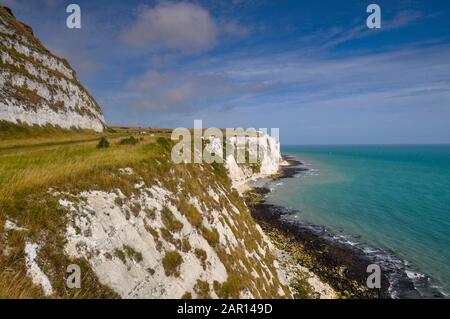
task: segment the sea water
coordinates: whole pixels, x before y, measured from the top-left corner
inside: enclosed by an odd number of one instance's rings
[[[289,146],[282,149],[282,153],[294,156],[305,164],[309,171],[292,179],[285,179],[267,198],[267,202],[298,210],[297,219],[303,222],[325,226],[334,233],[348,235],[349,241],[361,241],[373,246],[393,253],[409,267],[407,273],[412,278],[427,274],[432,278],[430,285],[439,286],[439,290],[448,294],[450,290],[450,145],[417,146],[407,145],[398,146]]]

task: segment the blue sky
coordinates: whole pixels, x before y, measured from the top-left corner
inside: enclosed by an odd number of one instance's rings
[[[108,123],[157,127],[192,127],[194,119],[203,119],[204,126],[233,127],[280,128],[281,143],[288,144],[450,143],[450,9],[450,2],[445,0],[421,1],[412,0],[366,1],[231,0],[161,1],[0,0],[1,4],[11,7],[18,18],[32,26],[36,34],[46,46],[59,55],[67,58],[77,71],[79,78],[102,106]],[[82,30],[70,30],[65,27],[66,6],[71,3],[80,4],[82,12]],[[366,6],[371,3],[379,4],[382,11],[382,29],[372,31],[366,27]]]

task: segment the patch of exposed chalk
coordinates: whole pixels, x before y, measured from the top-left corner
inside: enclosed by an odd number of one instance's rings
[[[41,286],[46,296],[49,296],[53,294],[53,289],[51,284],[48,278],[38,265],[36,261],[38,251],[39,247],[37,244],[31,242],[27,242],[25,246],[25,260],[27,271],[27,275],[31,277],[33,284]]]
[[[9,220],[6,220],[4,225],[4,229],[7,231],[13,230],[21,232],[22,231],[27,231],[27,229],[22,227],[17,226],[17,224]]]
[[[214,191],[210,186],[208,189],[208,195],[213,198],[216,202],[219,202],[220,200],[219,195],[215,192]]]
[[[82,192],[77,196],[79,200],[75,203],[68,200],[59,200],[60,205],[67,208],[73,221],[67,228],[66,233],[67,243],[65,247],[66,254],[75,258],[86,258],[102,283],[112,288],[123,298],[179,298],[187,291],[193,292],[198,280],[206,281],[212,286],[215,280],[222,283],[227,280],[228,274],[216,252],[170,201],[175,195],[168,190],[155,185],[146,189],[142,184],[138,196],[125,197],[118,189],[114,192],[90,191]],[[165,208],[169,209],[175,218],[183,224],[182,230],[173,234],[174,239],[184,239],[188,241],[191,248],[188,252],[180,250],[172,243],[165,240],[161,234],[161,230],[165,228],[161,218],[161,211]],[[180,275],[176,277],[166,275],[162,262],[166,252],[175,250],[181,255],[183,262],[180,267]],[[127,255],[125,259],[117,257],[117,251],[125,251],[129,246],[142,257],[137,259]],[[206,251],[206,270],[194,253],[196,248]],[[141,207],[140,212],[130,213],[130,207],[137,204]],[[155,216],[151,217],[147,216],[146,210],[155,212]],[[117,198],[121,198],[125,203],[118,203]],[[163,245],[158,250],[157,240]],[[214,292],[210,292],[213,297],[217,297]]]

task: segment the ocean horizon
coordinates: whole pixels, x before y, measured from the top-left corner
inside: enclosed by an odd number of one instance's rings
[[[267,198],[267,202],[298,211],[295,216],[300,222],[323,226],[352,245],[366,245],[398,258],[397,262],[402,263],[407,275],[415,284],[416,288],[423,296],[427,296],[426,289],[435,288],[448,297],[450,290],[450,193],[450,144],[402,144],[380,145],[367,145],[286,145],[282,147],[282,154],[293,156],[304,164],[309,170],[293,179],[285,180],[277,184]]]

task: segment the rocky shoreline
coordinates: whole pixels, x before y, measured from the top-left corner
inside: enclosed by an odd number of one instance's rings
[[[291,278],[291,290],[293,281],[305,282],[304,272],[298,272],[298,266],[312,273],[327,285],[331,286],[335,293],[335,298],[359,298],[368,299],[391,298],[389,291],[389,279],[383,275],[381,281],[382,289],[368,289],[366,285],[367,275],[367,266],[373,262],[359,250],[332,240],[331,234],[327,233],[325,229],[302,224],[291,217],[297,212],[281,207],[272,205],[265,202],[265,195],[271,191],[265,186],[253,188],[245,194],[246,201],[252,215],[282,254],[287,254],[291,265],[287,265],[287,272],[302,273],[301,278]],[[291,178],[309,169],[302,167],[302,163],[290,157],[284,157],[285,162],[279,174],[273,176],[272,180],[278,180],[286,178]],[[298,298],[324,298],[317,294],[299,291]],[[329,294],[325,298],[333,298]]]

